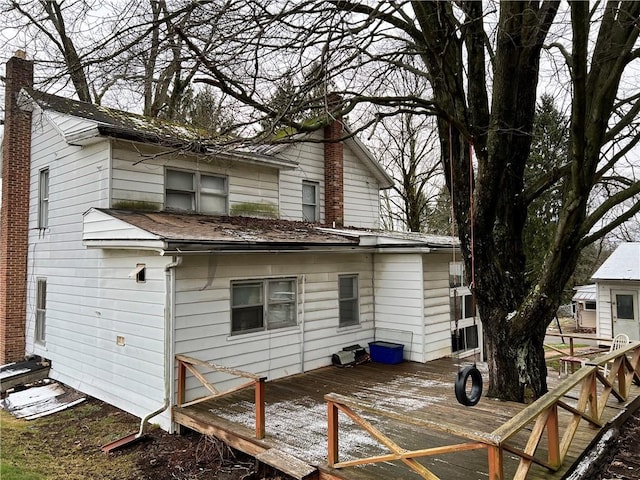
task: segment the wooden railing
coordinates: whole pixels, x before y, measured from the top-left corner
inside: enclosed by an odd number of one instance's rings
[[[253,387],[255,391],[255,437],[262,440],[265,436],[265,384],[266,378],[250,373],[214,364],[214,363],[200,360],[184,355],[176,355],[176,359],[178,367],[178,384],[177,399],[178,407],[187,407],[193,405],[247,388]],[[233,376],[251,379],[242,384],[220,392],[215,386],[208,381],[204,374],[199,371],[196,367],[200,367],[209,371],[221,372]],[[185,403],[186,385],[186,378],[187,370],[197,378],[200,382],[211,394],[186,402]]]
[[[628,398],[633,381],[640,382],[640,342],[634,342],[628,346],[597,358],[561,382],[556,388],[525,408],[507,422],[489,434],[468,431],[461,427],[444,423],[409,418],[396,412],[378,409],[367,403],[332,393],[325,396],[328,406],[328,465],[332,468],[343,468],[360,465],[400,460],[424,478],[431,480],[438,480],[437,476],[426,467],[414,459],[475,449],[486,449],[489,480],[505,480],[504,451],[520,458],[513,479],[521,480],[526,478],[532,465],[537,464],[555,472],[562,466],[580,423],[584,420],[595,427],[603,426],[603,414],[607,401],[612,393],[620,402]],[[361,416],[355,410],[412,424],[465,439],[462,443],[457,443],[426,449],[409,451],[402,448]],[[390,450],[389,454],[342,462],[339,461],[338,420],[340,410]],[[567,404],[564,397],[577,386],[581,389],[575,407]],[[546,456],[535,455],[546,432]],[[602,366],[612,362],[612,366],[607,377],[602,372]],[[568,420],[562,416],[562,426],[559,411],[569,412]]]

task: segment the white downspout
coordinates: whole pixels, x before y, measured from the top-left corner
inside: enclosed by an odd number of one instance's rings
[[[301,297],[302,295],[301,304],[301,364],[301,370],[303,374],[305,371],[305,304],[306,282],[306,275],[302,274],[302,288]]]
[[[141,421],[138,433],[135,438],[140,438],[143,434],[144,425],[152,418],[164,412],[170,405],[170,399],[173,398],[174,383],[173,352],[173,342],[174,338],[173,331],[173,323],[175,311],[175,267],[181,265],[182,261],[182,256],[174,256],[173,261],[165,266],[166,290],[166,302],[164,318],[164,350],[163,354],[164,362],[164,387],[165,395],[163,405],[158,409],[146,415]]]

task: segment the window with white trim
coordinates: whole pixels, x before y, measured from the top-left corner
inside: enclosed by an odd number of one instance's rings
[[[314,222],[319,221],[319,186],[318,182],[302,181],[302,206],[303,220],[310,222]]]
[[[39,175],[38,204],[38,229],[44,229],[48,227],[49,183],[49,168],[40,170]]]
[[[231,334],[237,334],[265,330],[270,330],[297,325],[297,282],[295,278],[279,278],[277,279],[265,279],[234,281],[231,284]]]
[[[358,276],[356,273],[351,275],[339,275],[338,279],[339,301],[339,326],[342,327],[357,325],[360,323],[359,318],[359,299]]]
[[[165,209],[212,214],[227,214],[228,195],[227,176],[213,175],[195,172],[167,169],[165,179]]]
[[[38,278],[36,281],[36,317],[34,338],[36,343],[41,344],[45,344],[46,322],[46,287],[47,283],[45,278]]]

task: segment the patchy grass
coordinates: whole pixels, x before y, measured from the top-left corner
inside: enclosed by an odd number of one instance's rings
[[[51,416],[31,421],[16,419],[4,410],[0,411],[2,450],[0,454],[2,469],[1,479],[60,479],[77,480],[86,479],[109,480],[119,478],[136,478],[138,470],[134,457],[124,455],[116,457],[103,454],[100,449],[101,445],[131,432],[133,417],[115,409],[106,409],[96,401],[91,400]]]
[[[203,436],[194,432],[188,432],[184,435],[170,435],[156,426],[146,426],[145,439],[105,455],[99,447],[138,431],[139,419],[98,400],[90,398],[84,402],[69,409],[32,421],[16,419],[4,410],[0,410],[0,480],[240,480],[244,479],[283,480],[288,478],[263,466],[257,471],[255,459],[234,451],[212,437]]]

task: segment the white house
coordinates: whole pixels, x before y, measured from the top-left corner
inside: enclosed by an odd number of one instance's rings
[[[591,331],[596,328],[596,315],[597,307],[596,284],[591,284],[589,285],[582,285],[574,287],[575,293],[572,298],[574,319],[576,320],[576,326],[578,329],[589,330]]]
[[[479,348],[480,327],[473,322],[468,289],[460,285],[460,265],[452,262],[452,250],[458,247],[452,238],[378,231],[379,190],[391,187],[391,179],[357,139],[338,140],[343,134],[343,123],[336,119],[313,139],[325,135],[327,141],[226,149],[206,144],[196,130],[32,90],[33,64],[15,56],[7,64],[7,101],[3,160],[2,249],[0,314],[3,362],[33,353],[51,360],[51,377],[141,417],[175,400],[175,354],[183,354],[276,379],[330,364],[331,354],[349,345],[381,340],[402,341],[405,359],[421,362]],[[153,420],[168,430],[172,428],[169,409]],[[463,335],[451,335],[456,325]]]
[[[597,299],[597,310],[596,315],[597,333],[599,337],[611,338],[618,334],[627,334],[631,340],[640,340],[640,324],[638,306],[638,301],[640,294],[640,242],[621,243],[610,256],[594,274],[592,278],[596,285]]]

